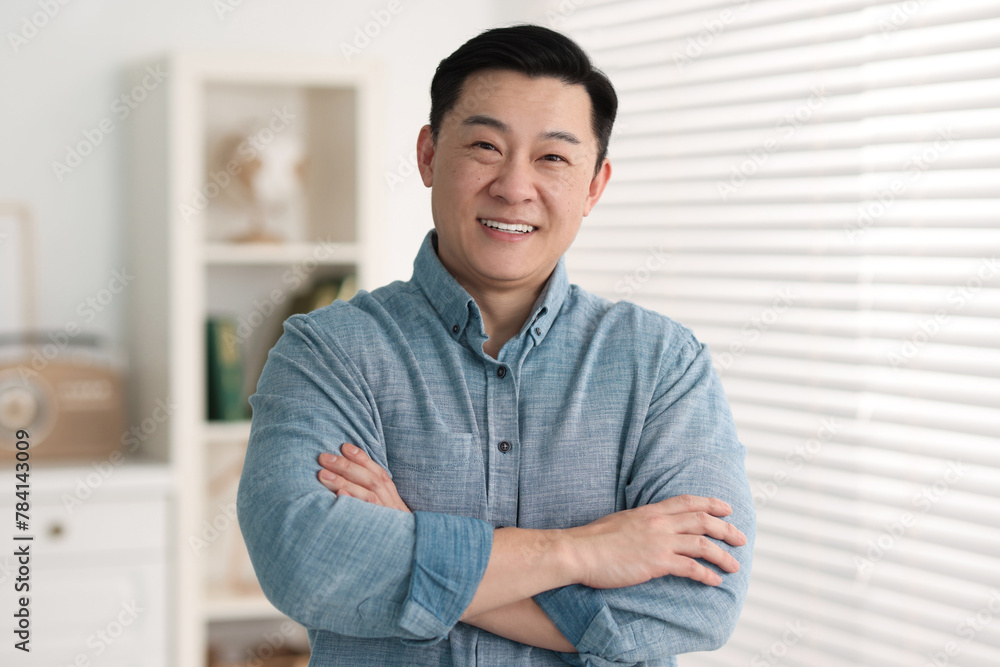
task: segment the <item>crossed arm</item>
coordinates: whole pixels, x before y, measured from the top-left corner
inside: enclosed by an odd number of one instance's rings
[[[672,346],[669,364],[644,410],[640,439],[629,455],[630,477],[622,491],[627,509],[586,525],[560,530],[493,529],[483,520],[414,508],[411,515],[388,481],[388,465],[372,410],[374,391],[343,345],[358,346],[368,327],[333,325],[319,317],[294,316],[285,322],[285,334],[271,353],[253,398],[254,421],[237,500],[240,526],[264,592],[280,610],[307,626],[354,638],[397,637],[406,644],[435,643],[459,620],[523,644],[581,653],[562,659],[575,664],[637,663],[660,656],[717,648],[729,637],[745,596],[754,528],[753,509],[734,426],[706,353],[693,341]],[[382,477],[383,486],[342,475],[352,486],[322,488],[307,470],[309,463],[344,441],[362,445],[367,456],[343,447],[338,458]],[[317,333],[323,327],[336,329],[337,335]],[[323,577],[333,567],[339,576]]]
[[[532,598],[540,592],[579,583],[594,588],[623,588],[668,575],[688,578],[715,587],[723,582],[718,574],[695,559],[702,559],[732,573],[741,568],[735,558],[707,537],[715,538],[736,547],[746,544],[746,537],[735,527],[720,519],[733,511],[729,505],[718,499],[686,495],[615,513],[583,526],[562,530],[496,529],[486,571],[461,621],[517,642],[566,653],[577,651]],[[386,471],[358,448],[345,443],[339,456],[327,453],[319,455],[319,481],[333,493],[402,511],[410,512]]]

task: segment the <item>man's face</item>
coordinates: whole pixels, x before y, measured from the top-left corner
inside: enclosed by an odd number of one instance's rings
[[[418,142],[418,154],[423,182],[432,188],[432,213],[438,236],[438,255],[445,267],[464,285],[476,289],[532,288],[542,285],[573,240],[583,219],[597,202],[611,173],[607,161],[595,177],[594,172],[598,147],[591,125],[591,102],[584,86],[566,84],[551,77],[531,78],[511,71],[486,71],[469,76],[457,105],[444,116],[436,143],[432,140],[429,125],[422,128]]]

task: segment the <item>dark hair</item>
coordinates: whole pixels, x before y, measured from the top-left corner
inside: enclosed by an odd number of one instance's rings
[[[577,43],[561,33],[536,25],[518,25],[488,30],[469,40],[439,64],[431,84],[431,101],[430,124],[433,138],[436,142],[444,116],[456,106],[470,75],[485,70],[506,70],[518,72],[533,78],[546,76],[556,78],[568,84],[584,86],[590,98],[592,107],[592,128],[598,141],[598,152],[595,174],[599,170],[606,156],[611,133],[617,110],[617,96],[611,83],[605,74],[593,66],[589,57]]]

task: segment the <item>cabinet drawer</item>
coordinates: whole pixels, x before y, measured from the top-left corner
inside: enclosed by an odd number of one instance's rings
[[[63,504],[50,498],[32,500],[29,514],[29,530],[21,534],[34,535],[34,552],[48,556],[134,550],[158,549],[162,551],[166,548],[168,524],[166,498],[138,499],[125,502],[86,501]],[[0,508],[14,522],[14,505],[6,501]]]

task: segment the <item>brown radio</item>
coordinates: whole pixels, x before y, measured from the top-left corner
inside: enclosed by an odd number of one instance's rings
[[[9,336],[0,343],[0,465],[11,466],[15,461],[17,434],[21,429],[28,432],[30,461],[48,463],[77,462],[104,458],[121,447],[121,440],[126,429],[122,373],[115,363],[98,353],[95,339],[82,335],[69,346],[59,350],[59,355],[47,356],[56,346],[41,334]]]

